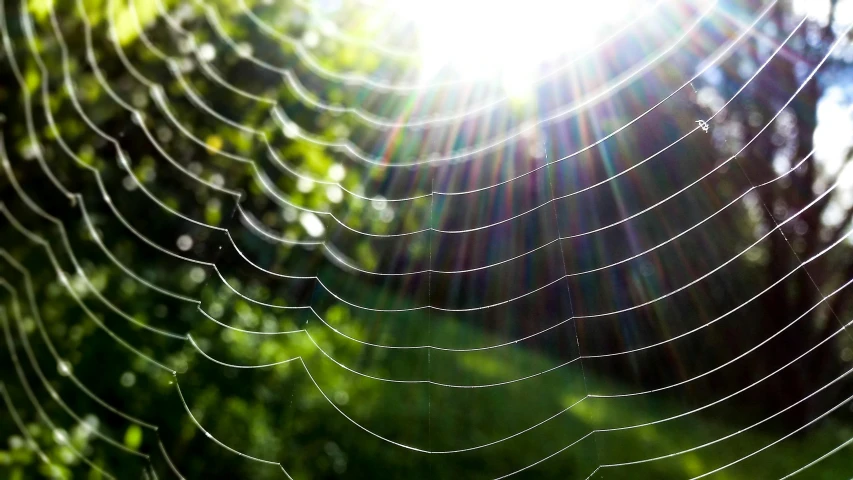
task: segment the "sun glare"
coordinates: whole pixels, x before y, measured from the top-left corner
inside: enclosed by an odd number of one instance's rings
[[[581,51],[597,43],[610,27],[618,25],[637,12],[642,0],[592,0],[588,1],[554,0],[433,0],[429,1],[387,0],[393,10],[417,26],[421,46],[423,70],[422,79],[427,80],[434,77],[439,70],[451,68],[463,77],[500,76],[508,93],[512,95],[523,94],[535,79],[537,69],[543,62],[569,52]]]

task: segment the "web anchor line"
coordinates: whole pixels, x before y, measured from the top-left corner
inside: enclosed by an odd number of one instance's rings
[[[552,202],[552,208],[554,214],[555,228],[560,249],[559,249],[562,262],[563,271],[566,284],[566,294],[570,309],[570,318],[574,319],[572,322],[572,327],[575,336],[578,358],[580,365],[584,389],[584,398],[589,398],[590,394],[588,383],[587,381],[577,326],[577,320],[575,316],[571,291],[570,286],[570,278],[566,262],[565,252],[563,246],[563,239],[560,229],[560,222],[556,203]],[[549,191],[551,199],[553,201],[555,197],[555,192],[553,183],[554,169],[549,160],[549,153],[547,140],[542,144],[545,152],[545,163],[548,167],[547,172],[549,183]],[[592,439],[598,465],[601,465],[601,460],[600,453],[594,430],[590,432]]]

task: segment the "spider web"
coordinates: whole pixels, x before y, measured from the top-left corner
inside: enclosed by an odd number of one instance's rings
[[[783,478],[813,469],[829,475],[851,475],[843,453],[850,443],[850,312],[843,308],[853,274],[839,266],[849,254],[849,219],[821,224],[850,188],[846,169],[821,172],[821,188],[796,205],[784,205],[769,194],[815,173],[815,148],[785,142],[802,121],[800,104],[850,54],[847,25],[810,58],[797,57],[817,24],[771,1],[744,11],[715,2],[651,1],[589,48],[547,61],[534,85],[537,101],[520,106],[492,78],[466,78],[447,71],[428,82],[418,77],[417,46],[404,23],[365,6],[201,1],[186,3],[76,0],[2,5],[4,67],[16,83],[5,105],[2,153],[4,190],[0,320],[9,361],[0,389],[10,419],[5,428],[44,465],[43,474],[62,477],[87,468],[108,479],[139,471],[146,479],[185,475],[305,478],[330,475],[504,478],[523,475],[560,478],[701,478],[712,476]],[[819,242],[802,245],[807,231],[819,228]],[[792,295],[799,299],[780,311],[773,303]],[[787,68],[795,70],[791,85],[776,79]],[[376,31],[358,33],[362,21]],[[144,392],[151,404],[133,401]]]

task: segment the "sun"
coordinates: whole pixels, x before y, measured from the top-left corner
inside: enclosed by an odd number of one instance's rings
[[[567,53],[580,52],[593,46],[613,27],[628,20],[644,6],[650,9],[649,0],[432,0],[386,0],[388,6],[404,19],[417,26],[422,61],[422,80],[427,81],[432,78],[441,70],[451,69],[463,77],[500,77],[509,95],[522,95],[535,81],[541,63]]]

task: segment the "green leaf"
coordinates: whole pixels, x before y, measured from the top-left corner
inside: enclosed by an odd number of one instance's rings
[[[124,442],[127,447],[134,450],[138,449],[142,442],[143,434],[141,428],[137,425],[131,425],[127,430],[124,437]]]

